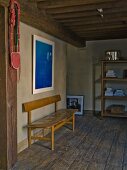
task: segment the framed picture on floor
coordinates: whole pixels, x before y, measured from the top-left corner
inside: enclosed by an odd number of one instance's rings
[[[35,35],[33,35],[33,94],[35,94],[51,90],[55,89],[54,88],[54,42],[51,41],[39,36]]]
[[[84,107],[83,108],[84,102],[84,96],[79,95],[77,96],[72,96],[68,95],[67,98],[67,108],[70,109],[78,109],[78,113],[77,111],[76,114],[81,115],[83,115],[83,111]]]

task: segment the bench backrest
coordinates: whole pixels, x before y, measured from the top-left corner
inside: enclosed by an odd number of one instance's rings
[[[24,106],[25,112],[29,112],[36,109],[43,107],[47,105],[55,103],[55,111],[56,109],[56,103],[61,100],[61,99],[60,95],[56,95],[54,96],[48,97],[41,99],[29,102],[23,104]]]

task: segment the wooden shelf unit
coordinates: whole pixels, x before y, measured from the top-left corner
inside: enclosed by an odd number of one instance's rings
[[[101,96],[96,97],[99,99],[100,97],[101,101],[101,115],[103,116],[118,117],[127,117],[127,113],[126,111],[123,113],[118,113],[120,114],[116,113],[116,114],[106,110],[106,103],[105,105],[106,100],[111,100],[115,101],[115,100],[119,101],[120,99],[120,101],[127,100],[127,96],[105,96],[105,88],[107,83],[120,83],[122,84],[127,82],[127,78],[123,78],[111,77],[106,77],[107,66],[108,68],[109,64],[112,70],[115,66],[118,66],[115,64],[126,64],[127,62],[127,60],[121,60],[111,61],[103,60],[101,63]]]

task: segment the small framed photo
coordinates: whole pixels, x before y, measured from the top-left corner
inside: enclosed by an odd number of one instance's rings
[[[67,98],[67,108],[70,109],[78,109],[78,112],[75,113],[78,115],[83,115],[83,110],[84,106],[83,108],[84,102],[84,96],[79,95],[77,96],[72,96],[68,95]]]
[[[109,50],[105,51],[105,56],[106,58],[104,59],[109,60],[120,60],[121,58],[121,51],[119,50]]]

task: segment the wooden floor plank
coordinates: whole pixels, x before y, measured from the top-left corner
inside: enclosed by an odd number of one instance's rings
[[[123,165],[123,169],[121,170],[127,170],[127,128],[126,131],[126,140],[124,150]]]
[[[117,131],[116,134],[116,136],[112,146],[111,151],[109,157],[107,161],[107,164],[112,165],[118,166],[122,166],[123,163],[124,149],[125,146],[124,143],[126,139],[126,137],[125,133],[122,132],[124,131]],[[123,139],[123,141],[120,140]],[[125,137],[124,139],[122,138]]]
[[[115,134],[115,132],[113,131],[109,132],[105,130],[103,133],[103,135],[100,140],[98,144],[97,146],[96,144],[96,149],[94,154],[92,158],[90,159],[93,161],[99,163],[103,163],[101,164],[105,163],[109,154],[110,148],[114,138]]]
[[[89,165],[86,170],[104,170],[105,166],[105,165],[100,163],[94,162],[90,162]]]
[[[124,165],[122,170],[127,170],[127,165]]]
[[[123,170],[122,167],[122,166],[109,165],[108,164],[105,170]]]

